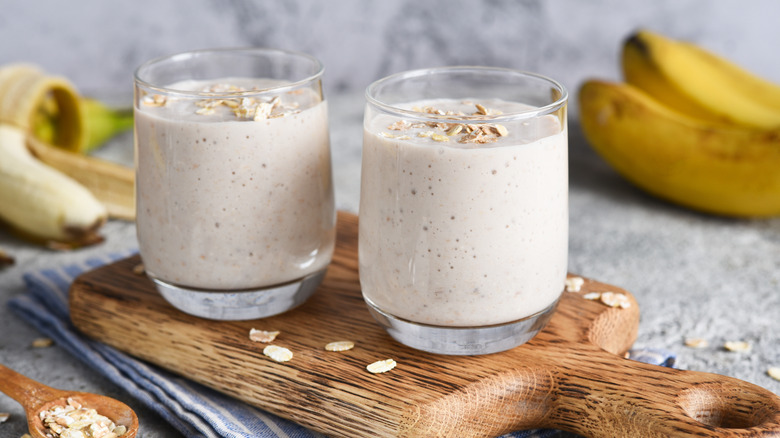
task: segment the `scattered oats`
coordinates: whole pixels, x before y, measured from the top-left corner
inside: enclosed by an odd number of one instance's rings
[[[452,136],[456,135],[462,131],[463,130],[463,126],[458,124],[449,129],[446,133],[447,136]]]
[[[750,350],[751,346],[748,342],[744,341],[726,341],[723,346],[726,350],[733,352],[745,352]]]
[[[610,307],[618,307],[624,309],[630,307],[631,304],[627,296],[621,293],[608,292],[601,293],[600,300],[602,303]]]
[[[508,135],[508,131],[506,127],[502,125],[498,124],[496,126],[495,124],[495,129],[499,136],[504,137]]]
[[[706,348],[709,345],[707,340],[702,338],[686,338],[684,342],[684,345],[691,348],[698,349]]]
[[[408,135],[402,135],[397,137],[398,140],[409,140],[412,138]]]
[[[0,423],[4,423],[6,421],[10,418],[10,414],[8,413],[0,412]]]
[[[445,135],[437,134],[435,133],[430,136],[434,141],[441,142],[448,142],[450,138]]]
[[[354,343],[350,341],[338,341],[334,342],[331,342],[325,345],[325,350],[335,352],[346,351],[351,349],[354,347]]]
[[[780,367],[771,367],[767,370],[767,374],[774,379],[780,381]]]
[[[599,300],[601,296],[601,293],[599,292],[589,292],[591,293],[584,294],[583,297],[584,298],[588,300]]]
[[[293,358],[293,354],[290,350],[286,348],[273,345],[269,345],[264,348],[263,353],[265,355],[277,362],[285,362],[289,361]]]
[[[477,114],[486,115],[488,115],[489,112],[488,111],[483,105],[477,103],[475,106],[477,110]]]
[[[434,132],[432,131],[423,131],[418,133],[418,137],[430,137],[434,135]]]
[[[249,333],[249,339],[255,342],[268,343],[273,342],[280,333],[279,331],[271,331],[259,330],[252,328]]]
[[[35,348],[45,348],[49,347],[53,345],[53,340],[49,338],[41,337],[43,338],[37,338],[32,341],[31,346]]]
[[[387,360],[382,360],[369,364],[366,368],[369,372],[374,374],[383,373],[387,372],[391,370],[396,367],[396,362],[392,359],[385,359]]]
[[[565,283],[567,292],[580,292],[581,288],[584,283],[584,279],[581,277],[571,277],[566,279]]]
[[[393,134],[386,132],[380,132],[379,135],[386,138],[394,138],[397,137]]]
[[[138,264],[133,267],[132,272],[136,275],[144,275],[145,271],[144,265],[141,263],[142,264]]]

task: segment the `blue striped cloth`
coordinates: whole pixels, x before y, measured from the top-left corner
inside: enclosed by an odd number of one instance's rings
[[[186,437],[231,438],[247,438],[268,437],[291,438],[323,437],[323,435],[239,401],[127,355],[111,347],[84,337],[70,322],[67,296],[70,285],[74,278],[86,271],[132,254],[125,253],[90,259],[82,263],[25,274],[24,278],[28,292],[8,301],[11,309],[59,345],[125,390],[142,403],[159,414]],[[645,362],[673,366],[675,356],[669,352],[645,349],[632,351],[632,357]],[[551,430],[535,430],[510,433],[501,438],[542,438],[572,436],[563,432]]]

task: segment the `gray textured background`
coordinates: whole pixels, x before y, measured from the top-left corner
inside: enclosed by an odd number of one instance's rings
[[[264,46],[305,51],[320,58],[327,67],[326,85],[336,91],[362,89],[375,79],[397,71],[441,65],[472,64],[502,66],[529,70],[555,77],[572,90],[587,76],[618,78],[618,44],[632,30],[643,27],[692,41],[723,54],[763,76],[780,81],[780,57],[774,56],[780,36],[780,3],[772,0],[666,0],[644,1],[603,0],[447,1],[402,0],[297,0],[275,1],[203,0],[137,0],[122,2],[91,0],[64,2],[57,0],[5,0],[0,18],[0,61],[26,60],[40,64],[50,71],[68,76],[84,91],[130,90],[132,69],[147,59],[186,50],[223,46]]]
[[[631,31],[643,27],[700,44],[769,79],[779,82],[780,1],[703,0],[625,1],[612,0],[482,1],[299,0],[295,1],[137,0],[122,2],[102,1],[4,0],[0,17],[0,63],[28,61],[71,79],[83,92],[122,99],[132,92],[132,69],[147,59],[184,50],[223,46],[268,46],[309,52],[326,64],[325,84],[330,106],[337,203],[340,209],[357,210],[363,88],[374,79],[405,69],[457,64],[475,64],[511,67],[547,74],[561,81],[571,91],[571,217],[570,270],[627,288],[636,295],[643,312],[637,346],[665,348],[679,353],[679,367],[728,375],[780,392],[780,383],[766,376],[766,367],[780,364],[780,220],[733,220],[698,214],[651,198],[624,181],[588,148],[578,129],[575,92],[585,77],[620,78],[618,56],[620,43]],[[57,347],[37,351],[28,345],[39,334],[7,310],[5,301],[23,292],[22,272],[89,257],[95,253],[135,247],[133,224],[110,222],[105,229],[108,240],[101,246],[71,253],[48,253],[0,232],[0,246],[13,250],[18,265],[0,273],[0,361],[53,386],[106,393],[124,399],[140,411],[143,437],[176,437],[169,427],[101,377],[84,369],[82,364]],[[0,395],[0,412],[12,412],[12,420],[0,426],[0,437],[18,437],[25,428],[18,405]],[[132,137],[119,137],[102,153],[129,164],[132,160]],[[754,345],[751,353],[727,353],[717,346],[730,339],[746,339]],[[706,337],[712,346],[702,351],[681,346],[686,336]]]

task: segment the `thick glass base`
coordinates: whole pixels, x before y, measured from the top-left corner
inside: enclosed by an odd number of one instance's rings
[[[303,303],[313,294],[324,277],[326,268],[298,280],[278,285],[263,288],[232,291],[215,291],[183,287],[170,284],[156,278],[152,278],[160,294],[172,305],[185,313],[204,318],[218,320],[247,320],[267,317],[279,314],[294,308]]]
[[[427,325],[406,320],[396,317],[381,310],[369,300],[365,299],[371,314],[388,333],[397,341],[410,347],[432,353],[450,355],[481,355],[505,351],[520,345],[532,339],[537,333],[543,329],[553,314],[557,305],[558,299],[547,308],[535,314],[525,318],[507,323],[487,326],[473,327],[447,327]]]

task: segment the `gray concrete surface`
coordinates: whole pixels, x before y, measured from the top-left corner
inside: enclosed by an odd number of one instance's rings
[[[541,72],[560,79],[576,97],[576,89],[585,77],[618,78],[617,53],[621,39],[636,27],[647,27],[702,44],[779,83],[780,61],[773,56],[780,33],[774,19],[780,14],[780,4],[769,0],[749,2],[667,1],[495,1],[473,2],[293,1],[288,2],[194,1],[177,13],[178,2],[141,0],[119,4],[92,0],[74,4],[45,0],[31,2],[6,1],[0,19],[0,61],[31,61],[72,79],[83,90],[112,97],[129,95],[132,68],[150,57],[187,49],[236,45],[273,46],[307,51],[321,58],[327,66],[326,87],[330,105],[337,205],[341,210],[358,211],[363,87],[376,77],[408,68],[461,63],[509,66]],[[766,375],[768,366],[780,366],[780,219],[736,220],[700,214],[654,199],[627,183],[586,145],[572,110],[570,146],[570,271],[626,288],[638,298],[642,316],[637,346],[665,348],[678,353],[678,367],[732,376],[780,393],[780,383]],[[0,271],[0,362],[51,386],[102,393],[120,398],[139,411],[142,437],[157,438],[178,436],[165,422],[56,346],[34,350],[29,344],[39,334],[9,311],[5,302],[24,292],[22,273],[54,265],[63,265],[107,251],[136,247],[133,224],[113,221],[105,226],[106,243],[70,253],[51,253],[18,240],[0,229],[0,246],[18,258],[16,266]],[[12,418],[0,426],[0,437],[18,437],[26,430],[20,406],[0,394],[0,412],[11,412]],[[100,154],[121,162],[132,162],[132,138],[127,134],[114,141]],[[753,345],[749,353],[729,353],[719,347],[725,340],[745,339]],[[682,346],[684,337],[706,337],[712,346],[698,351]]]

